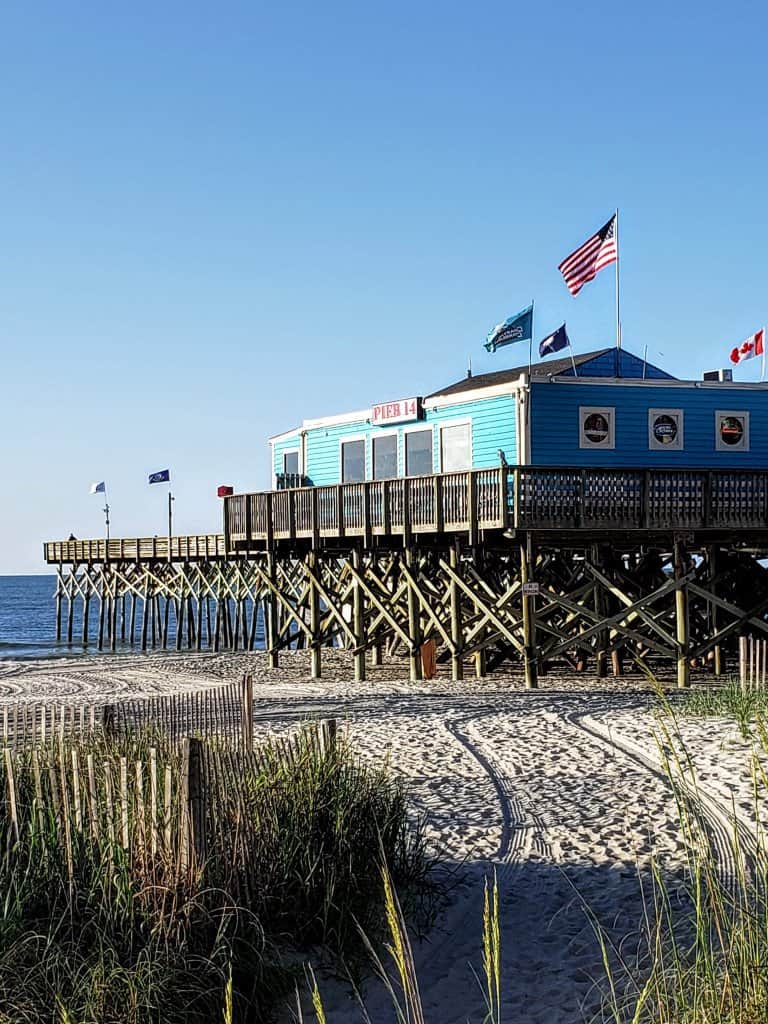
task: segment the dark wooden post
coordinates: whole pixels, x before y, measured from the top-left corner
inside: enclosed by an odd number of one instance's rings
[[[533,582],[530,578],[530,565],[533,560],[533,554],[530,533],[528,532],[525,540],[520,542],[520,557],[521,579],[523,592],[522,598],[525,686],[530,689],[537,688],[538,682],[535,614],[535,597],[527,591],[527,585]]]
[[[182,811],[185,826],[182,830],[181,857],[181,869],[183,873],[191,873],[203,867],[206,854],[206,842],[205,827],[206,817],[205,794],[202,765],[202,741],[188,736],[182,742],[182,784],[181,789]]]
[[[407,591],[407,601],[410,645],[409,658],[410,677],[411,681],[418,681],[422,679],[421,651],[420,653],[421,640],[420,617],[418,598],[412,585],[408,582]],[[413,567],[415,562],[413,549],[409,547],[405,552],[405,563],[409,570],[412,577],[416,580],[419,572]]]
[[[718,571],[718,558],[719,550],[717,544],[712,544],[707,549],[710,586],[712,595],[716,596],[717,587],[715,581]],[[713,647],[713,669],[716,676],[722,675],[723,670],[722,649],[719,643]],[[719,617],[717,605],[710,603],[710,627],[712,635],[716,635],[719,625]]]
[[[364,681],[366,677],[366,642],[364,612],[364,594],[357,577],[354,582],[353,597],[353,631],[355,636],[354,671],[354,681]],[[354,547],[352,553],[352,563],[357,575],[362,575],[362,559],[359,547]]]
[[[314,580],[309,579],[309,612],[311,636],[311,678],[316,679],[321,678],[322,666],[320,635],[320,596]],[[316,551],[311,551],[307,557],[309,567],[315,576],[319,575],[319,563]]]
[[[278,602],[273,588],[276,588],[276,578],[275,555],[271,551],[267,553],[267,573],[270,584],[270,588],[268,596],[268,612],[266,625],[268,660],[268,668],[279,668],[279,658],[277,646],[279,635],[279,615]]]
[[[450,624],[451,640],[454,648],[451,657],[452,680],[457,681],[463,679],[463,633],[461,611],[461,595],[459,587],[455,580],[451,578],[449,584],[450,606]],[[460,562],[458,547],[454,544],[450,547],[449,556],[450,566],[454,573],[459,574]]]
[[[675,593],[677,653],[677,684],[679,688],[687,688],[690,684],[689,647],[689,619],[688,596],[687,587],[679,587]],[[676,581],[682,579],[685,574],[685,547],[681,538],[675,534],[674,541],[674,572]]]
[[[608,630],[602,629],[597,633],[596,672],[598,678],[604,678],[607,674],[607,664]],[[606,617],[601,583],[595,578],[594,583],[594,609],[596,614],[602,618]],[[600,562],[600,552],[599,545],[593,543],[590,550],[590,556],[593,566],[601,571],[605,572]]]
[[[242,719],[241,717],[243,747],[246,752],[251,752],[253,748],[253,680],[252,675],[248,674],[243,676],[242,685]]]

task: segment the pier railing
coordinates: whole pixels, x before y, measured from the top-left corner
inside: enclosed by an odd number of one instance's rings
[[[182,561],[206,561],[216,558],[222,558],[227,554],[223,534],[159,536],[148,538],[125,538],[90,540],[73,540],[49,542],[44,545],[45,560],[49,563],[95,563],[109,561],[155,561],[159,560]]]
[[[481,530],[520,529],[563,531],[587,531],[760,530],[768,532],[768,470],[619,469],[513,466],[436,475],[233,495],[224,499],[224,534],[104,540],[71,540],[46,543],[45,558],[49,564],[137,561],[209,561],[278,542],[336,540],[357,536],[367,542],[374,537],[466,532],[473,543]]]
[[[269,544],[275,541],[453,532],[514,528],[548,530],[619,530],[768,529],[768,470],[616,469],[515,466],[427,476],[233,495],[224,499],[225,539],[229,550],[254,541]]]

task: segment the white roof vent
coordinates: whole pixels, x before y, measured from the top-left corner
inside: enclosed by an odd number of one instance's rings
[[[733,382],[733,372],[731,368],[723,368],[715,370],[705,371],[702,380],[706,381]]]

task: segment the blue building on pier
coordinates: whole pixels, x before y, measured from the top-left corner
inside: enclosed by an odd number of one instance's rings
[[[729,371],[715,371],[700,380],[681,380],[624,350],[608,348],[573,357],[512,368],[465,378],[426,396],[411,396],[353,412],[305,420],[301,426],[271,438],[273,486],[326,485],[496,467],[501,464],[576,467],[625,467],[710,469],[765,468],[768,464],[768,384],[732,382]]]

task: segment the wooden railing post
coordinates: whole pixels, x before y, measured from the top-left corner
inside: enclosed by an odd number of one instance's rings
[[[467,512],[468,544],[473,547],[476,546],[478,539],[477,516],[477,481],[475,472],[470,470],[467,475]]]
[[[320,534],[319,507],[319,497],[317,488],[313,487],[311,491],[311,518],[312,540],[312,545],[315,549],[319,546]]]
[[[372,529],[371,525],[370,506],[370,482],[363,482],[363,506],[362,510],[363,518],[363,541],[366,549],[371,546],[371,533]]]
[[[285,492],[288,508],[288,531],[290,540],[295,540],[296,534],[296,490],[289,489]]]
[[[266,541],[266,546],[268,550],[272,550],[274,543],[274,531],[273,508],[273,493],[268,491],[265,495]]]
[[[340,538],[344,537],[345,533],[344,495],[344,485],[339,484],[336,488],[337,518],[337,534]]]
[[[383,531],[386,536],[392,533],[391,499],[392,487],[390,480],[384,480],[382,484],[382,521]]]
[[[402,484],[403,490],[402,495],[403,507],[402,511],[403,519],[403,546],[407,551],[411,542],[411,478],[405,477]]]

